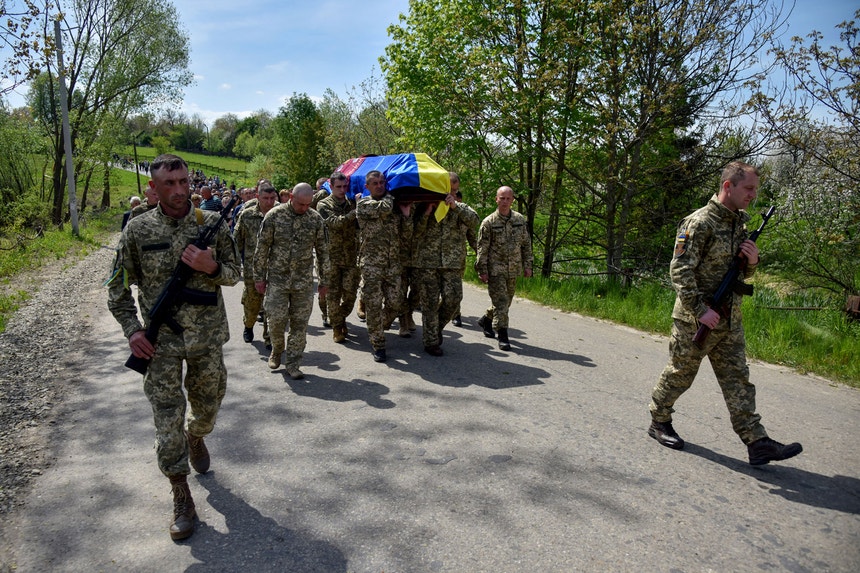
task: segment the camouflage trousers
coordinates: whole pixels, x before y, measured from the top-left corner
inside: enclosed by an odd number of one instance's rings
[[[313,290],[292,291],[275,288],[269,282],[264,302],[264,306],[268,322],[273,354],[278,354],[286,349],[286,357],[285,364],[298,366],[306,346],[306,335],[308,323],[313,307]],[[289,325],[289,334],[285,341],[285,331]]]
[[[351,314],[356,301],[359,281],[359,271],[357,267],[347,267],[333,266],[329,278],[326,298],[328,306],[329,320],[333,327],[339,327],[345,325],[346,317]]]
[[[192,356],[184,355],[163,355],[157,352],[153,358],[144,379],[144,392],[151,405],[156,432],[156,452],[159,469],[168,477],[190,474],[186,433],[186,396],[183,390],[183,384],[187,395],[187,403],[191,406],[187,416],[187,430],[194,436],[206,436],[213,430],[217,414],[226,392],[227,373],[223,358],[223,348],[219,345],[215,345],[204,353]],[[187,371],[183,382],[183,360]]]
[[[487,310],[486,315],[492,322],[493,329],[507,328],[509,323],[509,309],[515,293],[516,283],[517,278],[516,275],[489,275],[488,284],[488,293],[490,297],[492,306]]]
[[[365,307],[367,328],[372,348],[376,350],[385,348],[384,328],[400,315],[399,295],[401,278],[399,274],[395,275],[387,274],[382,269],[370,268],[362,268],[362,298]]]
[[[749,380],[749,370],[745,356],[745,341],[743,329],[717,328],[710,333],[704,349],[700,349],[692,340],[698,328],[698,324],[675,320],[670,343],[670,360],[661,375],[652,393],[652,400],[649,407],[653,420],[660,422],[671,421],[675,402],[692,384],[704,357],[708,357],[722,392],[730,417],[733,429],[746,445],[768,435],[760,422],[761,418],[756,412],[755,387]]]
[[[463,296],[462,285],[462,271],[458,269],[430,269],[420,268],[414,270],[414,285],[417,290],[422,312],[423,343],[426,348],[440,344],[444,327],[456,314]]]
[[[415,273],[417,269],[410,267],[403,267],[400,280],[400,287],[398,293],[398,304],[401,314],[410,313],[420,306],[418,293],[415,281]]]
[[[243,306],[243,320],[245,328],[253,328],[262,308],[264,296],[256,291],[254,280],[245,280],[241,303]],[[268,326],[264,312],[263,329],[263,339],[269,341],[268,330]]]

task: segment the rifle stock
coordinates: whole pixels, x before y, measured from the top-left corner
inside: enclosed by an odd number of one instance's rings
[[[185,263],[180,260],[172,273],[171,277],[148,314],[150,320],[145,332],[145,336],[153,346],[157,343],[159,328],[166,323],[176,334],[181,334],[183,329],[173,318],[174,308],[178,305],[183,289],[195,271]],[[192,244],[201,249],[206,249],[216,236],[219,229],[235,205],[239,197],[235,195],[223,210],[217,222],[210,226],[203,227],[198,236]],[[152,359],[142,358],[131,354],[125,363],[126,367],[145,375]]]
[[[730,298],[738,287],[743,290],[742,294],[752,294],[752,287],[739,281],[738,278],[745,264],[744,258],[740,254],[740,250],[738,250],[712,299],[712,307],[718,311],[721,317],[730,312]],[[699,327],[692,341],[702,350],[706,340],[712,329],[705,325],[700,323]],[[759,227],[751,233],[748,239],[755,242],[769,220],[775,211],[775,206],[771,206],[766,213],[762,213],[763,220]]]

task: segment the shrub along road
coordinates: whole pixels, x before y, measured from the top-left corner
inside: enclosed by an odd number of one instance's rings
[[[488,299],[484,290],[465,287],[464,328],[447,327],[441,359],[423,353],[419,336],[404,340],[389,330],[387,364],[373,363],[364,326],[352,315],[349,343],[336,345],[314,309],[303,367],[307,379],[296,381],[268,368],[262,342],[242,343],[240,285],[226,290],[232,339],[225,348],[229,377],[227,395],[214,433],[206,440],[213,458],[210,473],[189,478],[200,518],[192,538],[175,544],[166,533],[172,505],[169,484],[155,466],[151,413],[137,374],[122,367],[129,349],[105,305],[104,276],[93,276],[80,304],[81,340],[65,367],[66,397],[50,430],[50,464],[34,482],[23,504],[3,525],[8,558],[4,571],[259,571],[322,572],[743,571],[856,571],[860,550],[860,391],[763,363],[751,365],[763,421],[775,440],[803,442],[805,451],[795,459],[753,469],[746,461],[746,449],[732,432],[720,391],[707,364],[679,403],[674,426],[688,442],[684,452],[663,448],[647,436],[649,393],[667,358],[667,339],[517,300],[512,309],[512,352],[500,352],[475,324]]]

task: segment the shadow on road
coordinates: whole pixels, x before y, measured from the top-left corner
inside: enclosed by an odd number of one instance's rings
[[[790,501],[807,505],[840,511],[853,514],[860,514],[860,480],[852,477],[838,475],[830,477],[796,468],[789,465],[750,466],[747,462],[726,456],[704,447],[687,442],[683,451],[703,458],[773,486],[769,491]]]
[[[200,520],[193,536],[180,543],[189,545],[193,556],[201,561],[185,569],[189,572],[218,571],[263,571],[300,573],[325,571],[334,573],[347,570],[347,560],[339,548],[325,541],[309,538],[304,534],[281,526],[275,520],[265,516],[219,483],[213,472],[196,476],[199,482],[209,493],[206,501],[214,509],[225,516],[227,533],[221,533]]]

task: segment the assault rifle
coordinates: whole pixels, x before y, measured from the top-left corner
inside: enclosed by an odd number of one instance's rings
[[[174,270],[171,277],[148,314],[149,322],[145,332],[146,338],[154,345],[156,344],[160,327],[166,325],[177,334],[181,334],[184,329],[173,317],[176,311],[176,307],[183,301],[201,304],[217,304],[217,299],[213,297],[214,293],[204,293],[184,288],[195,270],[180,260]],[[200,249],[206,249],[216,236],[220,227],[226,220],[238,200],[238,196],[234,196],[227,206],[222,209],[220,218],[212,225],[203,227],[200,231],[197,238],[191,243]],[[125,363],[125,366],[142,374],[146,374],[151,359],[140,358],[132,354]]]
[[[738,278],[746,264],[745,258],[741,256],[740,249],[733,259],[717,290],[713,295],[710,306],[719,313],[722,317],[731,312],[731,299],[734,293],[748,296],[753,294],[753,286],[745,283]],[[701,323],[693,339],[694,343],[701,349],[712,329]],[[766,213],[762,213],[763,220],[760,226],[749,235],[748,239],[755,242],[768,221],[775,211],[775,206],[771,206]]]

